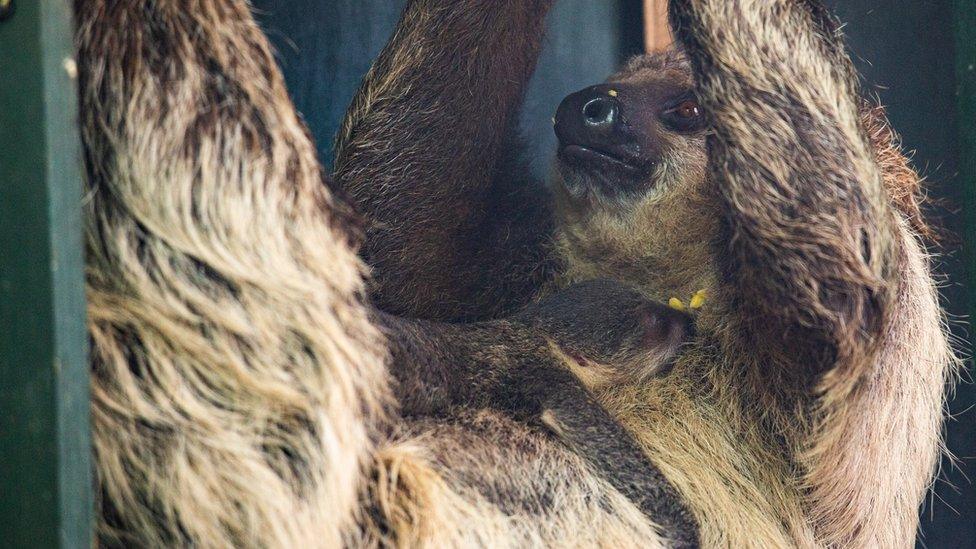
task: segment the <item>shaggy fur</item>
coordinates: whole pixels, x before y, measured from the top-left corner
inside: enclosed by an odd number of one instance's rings
[[[288,98],[266,41],[241,0],[159,2],[78,0],[76,8],[83,137],[89,198],[86,207],[93,430],[98,496],[97,544],[107,546],[193,546],[197,547],[471,546],[633,545],[667,544],[669,531],[654,524],[579,456],[538,430],[498,412],[450,409],[438,418],[401,418],[393,401],[385,341],[362,299],[363,269],[355,253],[355,225],[323,184],[313,147]],[[548,425],[568,436],[574,446],[590,444],[594,454],[629,437],[572,440],[582,428],[576,415],[544,414]],[[571,360],[541,339],[537,353],[550,359]],[[645,496],[660,504],[670,501],[666,494],[649,491]]]
[[[76,3],[83,134],[88,169],[87,238],[89,329],[91,339],[94,447],[101,498],[98,537],[106,545],[288,546],[341,545],[356,529],[360,499],[389,398],[381,339],[359,302],[363,270],[342,227],[344,219],[323,186],[311,144],[287,97],[267,45],[243,2],[107,2],[80,0]]]
[[[376,268],[375,295],[390,309],[433,318],[466,319],[498,316],[566,282],[601,276],[628,281],[659,301],[707,288],[709,299],[696,322],[698,336],[668,375],[606,389],[600,398],[634,434],[697,514],[704,546],[908,546],[914,541],[918,507],[932,479],[939,452],[944,393],[954,363],[925,249],[917,196],[919,183],[880,110],[865,107],[834,21],[818,1],[673,0],[672,19],[690,67],[677,52],[639,60],[609,81],[636,85],[652,77],[693,87],[711,122],[708,133],[670,141],[645,193],[634,199],[575,201],[561,189],[582,183],[556,178],[554,210],[512,161],[511,131],[524,86],[538,50],[537,36],[548,2],[411,1],[397,32],[366,80],[338,144],[337,178],[368,217],[366,257]],[[549,232],[553,210],[559,225]]]

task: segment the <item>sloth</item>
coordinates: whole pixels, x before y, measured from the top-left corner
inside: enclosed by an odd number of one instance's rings
[[[365,267],[355,255],[360,238],[356,216],[329,190],[307,133],[290,101],[266,40],[254,22],[245,0],[218,0],[206,3],[79,0],[75,2],[80,120],[86,172],[85,235],[98,545],[231,547],[430,545],[598,545],[697,546],[697,526],[676,492],[633,439],[587,392],[664,376],[693,332],[690,317],[657,304],[615,281],[588,281],[559,290],[508,317],[466,325],[451,325],[380,312],[363,298]]]
[[[370,295],[386,312],[461,323],[502,317],[573,282],[598,277],[630,282],[655,301],[707,294],[691,343],[664,374],[605,387],[597,397],[635,437],[696,515],[704,546],[907,546],[914,541],[919,506],[936,470],[947,378],[957,362],[950,347],[924,241],[925,226],[918,205],[919,179],[903,154],[882,110],[864,100],[835,19],[818,0],[671,0],[670,16],[680,50],[638,58],[601,85],[570,95],[559,107],[554,124],[561,145],[549,193],[532,181],[521,159],[516,114],[539,50],[543,19],[553,1],[412,0],[354,100],[337,141],[336,183],[366,220],[363,256],[373,270]]]
[[[693,333],[692,316],[648,300],[635,290],[612,280],[590,280],[571,285],[523,309],[508,319],[468,324],[449,324],[398,317],[379,311],[371,311],[374,322],[384,330],[395,368],[396,394],[402,415],[439,415],[456,406],[497,409],[521,416],[533,416],[555,404],[585,401],[583,387],[592,392],[628,383],[637,383],[665,373]]]
[[[650,301],[635,290],[610,280],[591,280],[569,286],[524,309],[510,319],[468,324],[448,324],[400,318],[374,310],[373,319],[386,331],[400,415],[409,420],[450,416],[464,410],[490,410],[504,413],[527,424],[540,424],[591,465],[592,469],[665,531],[673,547],[698,546],[697,523],[670,485],[627,432],[593,399],[590,392],[627,383],[639,382],[664,372],[693,331],[690,315]]]

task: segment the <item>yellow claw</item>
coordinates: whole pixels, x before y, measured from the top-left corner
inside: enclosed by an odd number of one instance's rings
[[[677,298],[672,297],[667,304],[672,308],[679,311],[685,311],[686,309],[684,302]]]
[[[706,290],[700,290],[691,297],[690,303],[690,309],[697,309],[701,308],[704,304],[707,294]]]

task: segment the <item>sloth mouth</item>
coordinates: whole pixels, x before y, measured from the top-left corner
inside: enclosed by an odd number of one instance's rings
[[[588,170],[608,168],[625,172],[630,175],[641,175],[644,171],[637,158],[618,152],[598,149],[576,144],[570,144],[561,147],[558,152],[559,158],[565,162],[574,166]]]
[[[613,151],[603,148],[599,149],[577,144],[565,144],[558,149],[558,165],[563,185],[570,194],[578,199],[602,197],[623,197],[639,194],[647,188],[653,166],[636,155],[626,151]]]

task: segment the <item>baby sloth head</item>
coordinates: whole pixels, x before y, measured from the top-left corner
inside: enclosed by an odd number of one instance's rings
[[[557,353],[564,355],[569,366],[585,385],[594,390],[619,383],[640,382],[650,377],[667,373],[682,347],[694,334],[693,319],[688,314],[649,300],[633,288],[610,280],[600,279],[574,284],[528,307],[518,315],[518,319],[539,329],[555,346]]]
[[[718,206],[708,184],[705,139],[708,127],[704,113],[696,98],[691,70],[683,54],[672,51],[637,58],[605,82],[571,94],[560,103],[555,119],[555,130],[559,143],[554,186],[558,225],[557,242],[569,268],[568,278],[578,280],[602,276],[637,284],[648,295],[662,301],[673,295],[687,295],[710,284],[697,275],[708,272],[709,246],[717,232]]]

